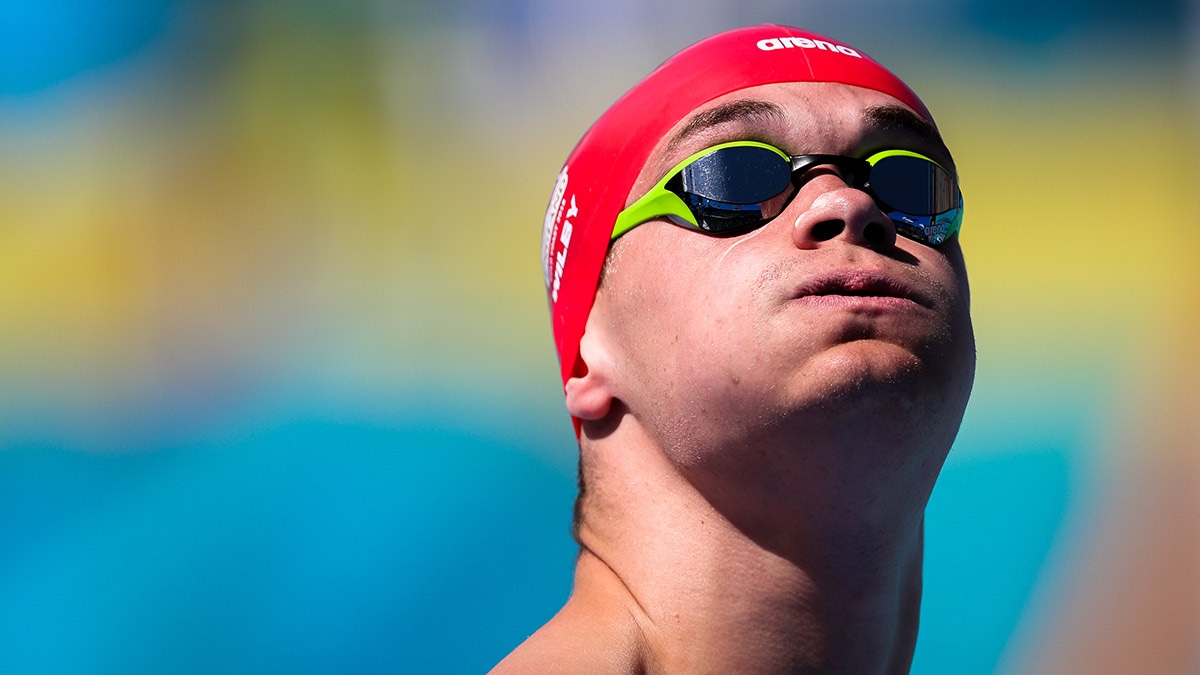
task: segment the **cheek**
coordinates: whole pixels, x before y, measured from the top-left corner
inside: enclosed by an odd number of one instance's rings
[[[961,249],[956,239],[939,250],[940,256],[930,261],[931,281],[937,285],[947,306],[944,313],[948,332],[948,345],[943,353],[944,367],[953,371],[947,377],[963,379],[968,390],[975,370],[975,346],[972,321],[970,314],[970,296],[967,274]]]
[[[709,286],[696,283],[690,275],[677,274],[673,276],[650,276],[644,284],[623,293],[614,316],[622,350],[628,363],[642,371],[655,371],[655,377],[673,379],[686,375],[694,363],[708,361],[731,340],[731,334],[739,323],[729,314],[729,296]]]
[[[640,246],[635,254],[632,248],[621,260],[620,275],[609,288],[614,328],[623,379],[634,384],[627,395],[646,399],[659,406],[673,400],[685,403],[689,407],[701,406],[708,392],[737,384],[738,361],[753,352],[752,298],[748,292],[753,280],[744,279],[720,254],[733,242],[725,240],[721,251],[695,250],[696,245],[685,238],[660,247]],[[703,238],[699,243],[711,245],[715,240]]]
[[[969,332],[970,327],[970,296],[968,279],[963,254],[958,242],[954,240],[946,245],[939,251],[942,255],[938,261],[937,274],[938,279],[944,286],[950,301],[954,304],[953,313],[955,321],[960,324],[965,323]]]

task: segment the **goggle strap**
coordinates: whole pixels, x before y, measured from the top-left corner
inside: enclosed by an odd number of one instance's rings
[[[654,219],[666,216],[673,216],[698,229],[700,229],[695,217],[684,201],[677,194],[656,187],[619,214],[610,239],[614,240],[638,225]]]

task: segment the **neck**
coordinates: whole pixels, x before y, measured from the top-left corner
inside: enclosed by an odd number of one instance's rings
[[[593,454],[602,483],[590,485],[580,537],[584,547],[577,572],[577,589],[602,588],[633,617],[629,644],[638,646],[647,672],[751,672],[906,673],[915,647],[921,591],[923,500],[907,509],[867,509],[859,513],[831,504],[775,503],[751,513],[738,513],[702,490],[658,452]]]

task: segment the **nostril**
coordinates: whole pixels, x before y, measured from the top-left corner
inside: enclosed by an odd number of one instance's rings
[[[838,236],[845,228],[845,223],[840,220],[828,220],[817,223],[811,228],[812,237],[818,241],[828,241]]]
[[[888,230],[884,225],[876,222],[872,222],[865,227],[862,235],[869,245],[876,246],[884,245],[888,243],[890,238]]]

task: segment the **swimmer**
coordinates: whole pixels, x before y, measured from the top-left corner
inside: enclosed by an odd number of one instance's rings
[[[960,425],[973,381],[975,354],[966,271],[958,237],[964,207],[955,163],[927,107],[899,78],[853,46],[797,28],[769,25],[727,31],[682,50],[636,85],[599,118],[571,152],[556,181],[543,227],[544,273],[567,408],[574,421],[580,448],[580,483],[574,530],[580,548],[572,593],[561,610],[497,666],[494,673],[907,673],[915,650],[921,597],[924,512],[928,499]]]

